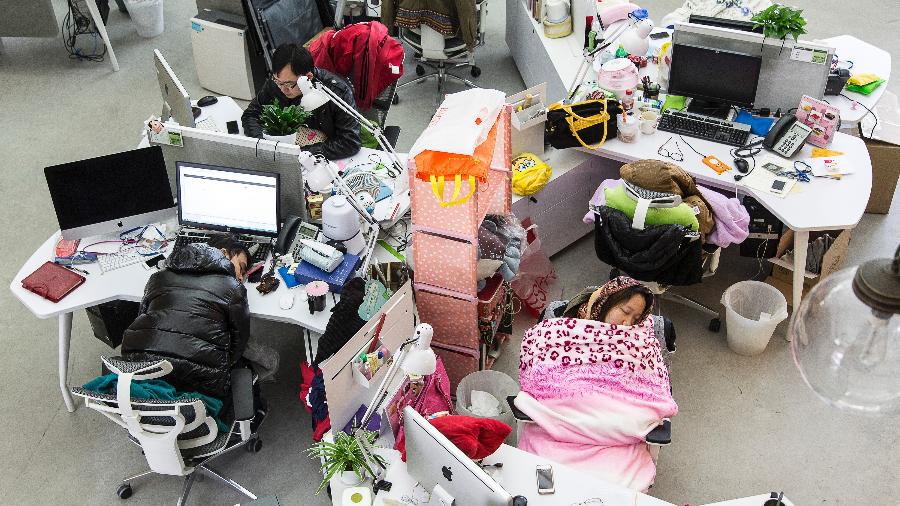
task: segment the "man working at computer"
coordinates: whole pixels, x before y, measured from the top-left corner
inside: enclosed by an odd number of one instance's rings
[[[300,76],[306,76],[311,80],[321,82],[351,106],[355,106],[352,89],[342,78],[323,69],[316,68],[313,63],[313,58],[307,49],[297,44],[289,43],[278,47],[272,57],[272,66],[275,72],[271,79],[267,80],[242,115],[242,123],[245,135],[252,137],[263,137],[263,129],[260,122],[263,106],[276,102],[281,106],[300,105],[302,96],[297,82]],[[312,117],[306,122],[308,127],[323,132],[327,138],[324,142],[308,146],[304,148],[332,160],[342,159],[355,155],[360,149],[361,143],[358,122],[350,115],[342,111],[330,101],[312,111]]]

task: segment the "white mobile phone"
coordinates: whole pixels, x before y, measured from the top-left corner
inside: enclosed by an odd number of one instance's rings
[[[551,494],[555,492],[552,467],[548,465],[538,465],[536,468],[536,473],[538,492],[540,494]]]

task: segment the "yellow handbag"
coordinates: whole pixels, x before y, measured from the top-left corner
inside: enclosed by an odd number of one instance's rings
[[[526,152],[519,155],[512,162],[512,188],[514,193],[518,195],[525,196],[531,195],[539,191],[548,183],[552,176],[552,168],[535,154]]]

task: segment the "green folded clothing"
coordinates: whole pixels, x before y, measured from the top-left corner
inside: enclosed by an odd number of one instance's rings
[[[645,220],[645,225],[670,225],[675,224],[689,227],[694,231],[699,231],[698,219],[691,208],[684,202],[675,207],[667,208],[649,208]],[[604,189],[607,206],[618,210],[626,214],[629,218],[633,219],[637,204],[626,192],[624,184],[617,187]]]
[[[686,105],[687,98],[683,96],[667,95],[661,111],[662,112],[668,109],[680,111],[684,109]]]
[[[869,95],[882,84],[885,82],[883,79],[879,79],[868,84],[862,86],[850,84],[849,83],[846,85],[846,89],[853,92],[858,93],[865,95]]]

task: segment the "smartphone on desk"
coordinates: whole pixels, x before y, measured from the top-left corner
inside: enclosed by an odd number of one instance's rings
[[[165,259],[164,255],[160,254],[153,257],[145,261],[145,265],[148,270],[158,269],[162,267],[162,263]]]
[[[536,468],[536,473],[538,492],[540,494],[553,494],[555,490],[553,478],[553,471],[551,465],[538,465]]]

